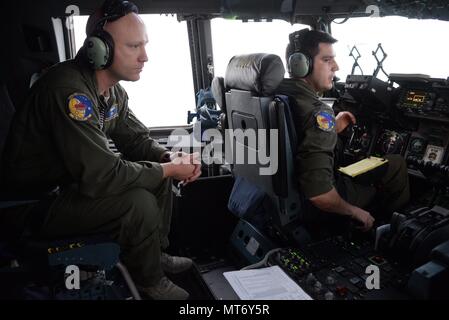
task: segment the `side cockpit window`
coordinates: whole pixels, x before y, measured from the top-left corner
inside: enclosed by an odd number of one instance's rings
[[[272,53],[277,55],[281,58],[285,66],[285,50],[288,43],[290,33],[305,28],[310,28],[309,26],[298,24],[292,25],[288,22],[281,20],[254,22],[243,22],[239,20],[231,20],[219,18],[214,18],[211,22],[215,75],[223,77],[227,66],[230,59],[235,55],[255,53]]]
[[[187,125],[187,112],[195,107],[195,98],[190,53],[186,21],[178,22],[176,16],[170,16],[151,14],[140,15],[146,24],[149,40],[146,50],[149,60],[145,65],[139,81],[135,82],[120,82],[127,92],[129,97],[129,104],[136,116],[148,127]],[[86,37],[85,28],[88,17],[83,15],[74,17],[76,52],[81,48]]]

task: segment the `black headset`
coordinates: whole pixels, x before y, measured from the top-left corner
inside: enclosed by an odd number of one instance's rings
[[[93,69],[98,70],[106,69],[112,64],[114,55],[114,42],[112,37],[108,32],[103,29],[106,23],[114,21],[132,12],[138,14],[138,9],[136,5],[129,1],[115,0],[106,0],[101,8],[102,17],[96,22],[94,27],[84,42],[83,46],[84,54],[88,63]]]
[[[309,29],[303,29],[298,31],[294,32],[289,35],[289,42],[290,48],[293,48],[293,52],[288,58],[287,64],[290,75],[294,78],[303,78],[307,76],[312,73],[313,67],[313,59],[306,53],[302,49],[301,41],[304,41],[304,37],[309,31]]]

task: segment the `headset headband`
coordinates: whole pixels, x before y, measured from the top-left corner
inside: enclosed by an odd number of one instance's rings
[[[105,69],[112,65],[114,54],[114,41],[111,35],[103,29],[107,21],[114,21],[132,12],[138,14],[138,9],[132,2],[120,0],[106,0],[101,8],[98,9],[89,19],[86,28],[87,37],[83,46],[84,48],[84,55],[92,69],[99,70]]]
[[[138,14],[139,12],[137,6],[133,3],[129,1],[113,0],[111,1],[106,1],[101,8],[102,16],[98,21],[94,30],[102,29],[107,22],[112,22],[132,12]]]
[[[294,52],[301,52],[301,40],[302,42],[304,37],[309,31],[309,29],[301,29],[303,30],[296,31],[292,33],[289,35],[289,39],[290,43],[294,46]]]

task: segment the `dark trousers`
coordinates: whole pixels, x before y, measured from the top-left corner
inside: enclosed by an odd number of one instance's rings
[[[38,232],[39,237],[53,239],[95,235],[99,234],[108,236],[119,244],[121,249],[121,260],[128,269],[133,279],[138,285],[147,286],[155,284],[163,275],[160,263],[161,249],[168,247],[168,235],[170,226],[172,202],[171,179],[166,179],[154,194],[145,189],[140,188],[132,189],[114,196],[93,199],[80,194],[75,188],[67,188],[58,195],[51,205]],[[2,216],[2,226],[11,225],[18,234],[25,224],[29,221],[32,209],[25,207],[8,209]]]
[[[338,178],[336,188],[341,197],[349,203],[362,208],[368,211],[378,220],[388,220],[394,211],[399,209],[408,203],[410,196],[409,183],[407,167],[405,160],[399,155],[387,155],[388,162],[388,166],[385,172],[381,175],[376,177],[367,184],[356,183],[352,178],[342,175]],[[306,201],[306,217],[304,223],[312,233],[320,233],[327,234],[340,233],[348,229],[350,220],[348,217],[328,212],[323,212],[316,208],[308,201]]]
[[[386,171],[380,176],[376,177],[368,184],[359,184],[354,182],[352,178],[341,176],[337,184],[337,190],[344,199],[351,204],[368,210],[372,210],[371,214],[375,217],[384,218],[389,218],[395,210],[399,209],[409,202],[410,196],[408,173],[406,162],[400,155],[388,155],[384,157],[388,160],[388,166]]]

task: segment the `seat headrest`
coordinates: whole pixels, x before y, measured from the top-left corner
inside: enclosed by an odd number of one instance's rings
[[[226,89],[239,89],[253,92],[259,95],[266,96],[273,94],[284,77],[285,71],[282,61],[279,56],[272,54],[259,53],[255,54],[249,54],[234,56],[230,61],[227,68],[225,76],[225,85]]]

